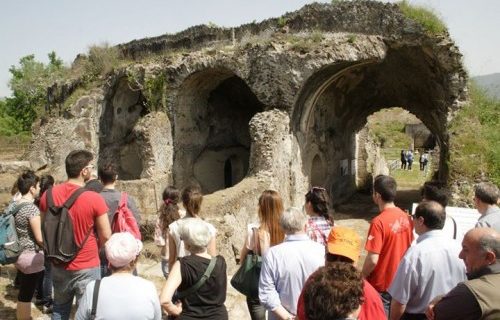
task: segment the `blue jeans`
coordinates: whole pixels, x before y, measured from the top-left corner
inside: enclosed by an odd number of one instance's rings
[[[52,266],[51,262],[47,259],[45,259],[45,268],[43,276],[39,281],[37,289],[37,294],[36,298],[42,303],[47,306],[52,304]]]
[[[100,279],[100,268],[98,267],[74,271],[66,270],[61,266],[56,265],[52,265],[52,271],[54,291],[54,302],[52,320],[68,320],[70,316],[73,300],[76,296],[76,304],[78,304],[85,291],[86,285],[90,282],[94,280]]]
[[[379,292],[379,294],[381,297],[385,313],[388,319],[390,318],[390,308],[392,299],[391,295],[387,292]]]

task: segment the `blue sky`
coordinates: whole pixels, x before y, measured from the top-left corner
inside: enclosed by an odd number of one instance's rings
[[[146,0],[139,1],[125,0],[89,0],[83,1],[61,0],[1,0],[0,11],[0,97],[11,95],[7,84],[10,77],[8,70],[11,65],[16,64],[23,55],[34,54],[38,60],[47,62],[47,54],[53,50],[67,63],[71,63],[78,53],[86,52],[89,45],[103,43],[118,44],[136,39],[180,31],[190,26],[210,22],[224,26],[236,26],[244,23],[281,15],[286,12],[295,10],[312,1],[298,0]],[[500,72],[500,58],[499,23],[500,0],[412,0],[411,3],[427,5],[435,9],[448,26],[452,37],[456,41],[464,55],[464,63],[472,76]]]

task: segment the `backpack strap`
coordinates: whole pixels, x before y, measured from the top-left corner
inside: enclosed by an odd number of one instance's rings
[[[124,205],[127,205],[128,197],[127,193],[126,192],[122,192],[121,195],[120,201],[118,207],[119,208]]]
[[[26,202],[22,202],[18,204],[14,206],[14,207],[10,213],[11,215],[15,217],[18,212],[23,208],[32,203]]]
[[[453,239],[456,240],[457,234],[457,224],[456,220],[452,217],[450,215],[450,217],[452,220],[454,226]]]
[[[254,248],[255,254],[260,255],[261,255],[260,241],[259,237],[258,228],[254,228],[256,227],[252,228],[253,235],[254,241]]]
[[[88,190],[83,187],[81,187],[74,191],[68,199],[64,202],[62,206],[69,210],[77,199],[83,192],[88,191]],[[78,248],[78,251],[82,248],[88,239],[91,233],[92,233],[93,227],[91,227],[88,231],[84,239],[80,245],[77,244]],[[51,187],[48,191],[47,197],[48,205],[50,200],[53,206],[53,202],[52,193],[52,189]]]
[[[79,196],[84,192],[89,190],[82,187],[81,187],[74,192],[73,192],[69,198],[64,202],[63,206],[68,209],[70,209]]]
[[[203,286],[207,279],[210,277],[213,270],[215,266],[217,259],[217,257],[212,257],[208,266],[201,278],[192,286],[186,290],[180,291],[177,292],[177,296],[180,300],[181,299],[194,293],[202,286]]]
[[[92,300],[92,305],[90,319],[93,320],[96,318],[97,303],[98,303],[99,290],[101,281],[100,279],[96,280],[95,281],[93,293]]]

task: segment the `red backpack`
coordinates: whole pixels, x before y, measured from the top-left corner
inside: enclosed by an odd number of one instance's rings
[[[124,232],[128,232],[132,234],[136,239],[141,240],[141,235],[136,219],[133,214],[131,210],[127,207],[127,193],[123,192],[121,194],[121,198],[113,218],[112,225],[111,224],[112,233]]]

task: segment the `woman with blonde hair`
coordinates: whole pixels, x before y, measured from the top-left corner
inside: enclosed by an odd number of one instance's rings
[[[247,226],[247,236],[243,247],[240,254],[240,261],[243,262],[250,251],[261,256],[265,254],[269,248],[283,242],[285,234],[280,225],[279,222],[284,210],[283,201],[279,193],[273,190],[265,190],[259,198],[258,205],[258,211],[259,223],[252,223]],[[247,304],[252,320],[256,320],[265,319],[265,309],[260,303],[258,297],[251,297],[247,296]]]

